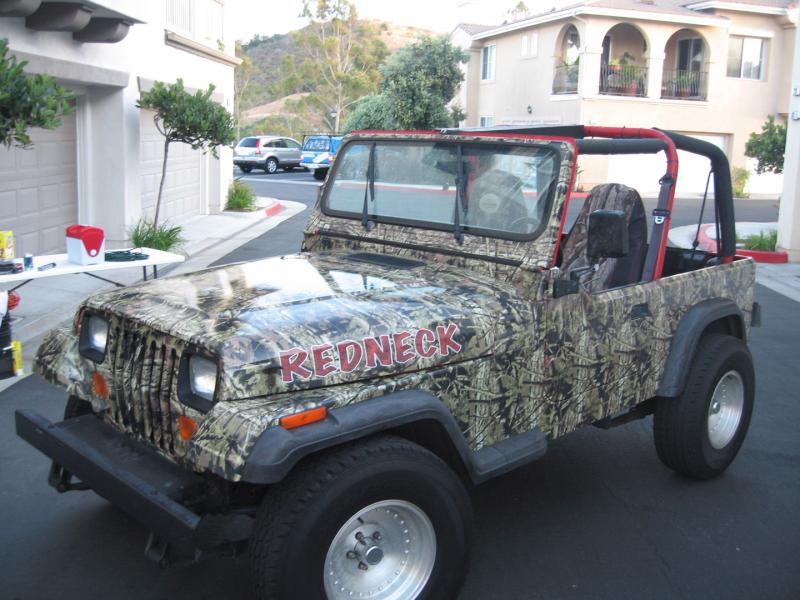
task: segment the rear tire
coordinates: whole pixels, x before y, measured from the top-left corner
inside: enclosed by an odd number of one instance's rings
[[[314,170],[313,175],[315,179],[320,181],[324,180],[327,174],[328,170],[327,168],[325,169],[318,169]]]
[[[251,564],[257,599],[293,598],[314,599],[364,596],[372,598],[433,599],[454,598],[462,584],[468,564],[472,519],[470,500],[459,478],[441,459],[427,450],[402,438],[391,436],[380,436],[326,452],[301,463],[289,477],[269,490],[258,514],[250,546]]]
[[[718,334],[710,334],[701,339],[692,361],[683,393],[678,398],[659,398],[654,418],[654,437],[658,456],[665,465],[681,474],[694,479],[706,480],[721,474],[735,458],[746,436],[754,403],[755,378],[751,355],[746,345],[739,338]]]
[[[268,158],[265,163],[264,169],[267,174],[273,174],[277,172],[279,165],[277,159],[273,158]]]

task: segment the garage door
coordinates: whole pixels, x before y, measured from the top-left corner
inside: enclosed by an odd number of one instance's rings
[[[188,144],[172,143],[169,150],[166,177],[159,220],[165,217],[173,222],[176,218],[200,214],[202,206],[201,169],[203,157],[202,152],[193,150]],[[156,128],[153,119],[154,111],[140,110],[140,128],[141,144],[140,149],[142,206],[148,216],[153,217],[161,177],[164,143],[164,138]]]
[[[62,125],[56,130],[31,129],[31,136],[34,146],[29,150],[0,148],[0,230],[13,230],[15,238],[16,255],[21,256],[25,253],[41,254],[65,252],[65,230],[67,226],[78,222],[77,181],[76,157],[77,153],[75,115],[62,118]]]
[[[614,155],[609,158],[609,182],[622,183],[635,188],[643,195],[657,195],[659,188],[658,181],[665,172],[666,168],[666,161],[663,152],[656,155]],[[679,167],[678,184],[676,190],[676,196],[702,194],[705,188],[706,181],[710,168],[709,159],[679,150]],[[699,139],[710,142],[726,151],[726,135],[710,135],[686,134]],[[713,192],[713,184],[709,191]]]

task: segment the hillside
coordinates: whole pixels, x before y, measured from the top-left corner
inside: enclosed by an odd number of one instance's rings
[[[281,77],[280,66],[285,56],[294,55],[299,61],[304,58],[302,49],[294,43],[293,32],[266,37],[257,36],[242,46],[246,53],[258,68],[258,72],[249,85],[242,101],[242,124],[247,125],[268,117],[279,115],[290,118],[295,115],[287,114],[285,102],[290,99],[297,99],[302,94],[294,94],[284,98],[275,88]],[[434,33],[428,30],[380,21],[371,21],[379,29],[381,38],[391,54],[420,35]]]

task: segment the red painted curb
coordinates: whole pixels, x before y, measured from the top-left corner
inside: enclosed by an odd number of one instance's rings
[[[273,216],[281,210],[282,206],[279,200],[274,202],[268,206],[264,209],[266,216],[269,217]]]
[[[737,255],[747,256],[753,258],[756,262],[761,263],[781,264],[788,263],[788,253],[775,251],[776,252],[741,249],[737,249]]]

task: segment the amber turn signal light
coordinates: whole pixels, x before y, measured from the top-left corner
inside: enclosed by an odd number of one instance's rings
[[[92,375],[92,384],[93,390],[96,395],[104,400],[107,400],[109,395],[109,390],[107,382],[101,374],[95,371]]]
[[[197,424],[195,420],[184,415],[180,415],[178,418],[178,426],[180,438],[184,441],[189,441],[193,435],[197,428]]]
[[[285,429],[290,430],[326,419],[327,413],[327,407],[323,406],[315,408],[283,417],[279,420],[279,424]]]

